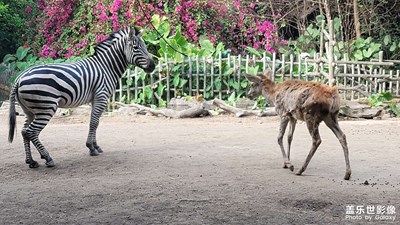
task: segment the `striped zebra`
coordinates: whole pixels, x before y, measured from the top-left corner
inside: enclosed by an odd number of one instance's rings
[[[106,107],[107,101],[115,90],[119,79],[130,64],[137,66],[149,73],[155,69],[155,64],[144,43],[141,38],[142,32],[130,27],[113,33],[105,40],[95,47],[95,52],[92,56],[73,63],[59,63],[35,66],[22,73],[12,88],[10,96],[9,123],[9,143],[13,141],[16,123],[16,115],[15,104],[17,100],[25,113],[26,119],[22,132],[26,156],[26,162],[31,169],[40,166],[32,157],[30,147],[30,141],[36,147],[42,159],[45,159],[47,167],[53,167],[55,163],[39,139],[39,134],[56,112],[57,108],[76,107],[83,104],[91,103],[92,107],[89,131],[86,145],[89,149],[91,157],[103,152],[101,148],[97,145],[96,134],[100,116]]]

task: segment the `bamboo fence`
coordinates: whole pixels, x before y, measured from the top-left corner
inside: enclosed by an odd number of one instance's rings
[[[383,60],[383,53],[381,52],[378,59],[370,61],[355,61],[343,60],[333,60],[331,67],[334,69],[333,76],[329,73],[329,61],[317,53],[312,57],[305,53],[297,55],[289,55],[289,56],[273,54],[269,57],[265,54],[260,57],[253,56],[231,55],[224,57],[220,54],[215,58],[209,58],[189,57],[178,63],[165,57],[151,74],[145,75],[145,79],[140,79],[140,75],[144,73],[137,68],[127,71],[120,80],[116,91],[113,97],[113,101],[122,99],[126,102],[137,101],[140,95],[144,93],[146,88],[151,90],[151,102],[154,103],[158,100],[162,99],[168,103],[172,97],[187,95],[191,96],[202,95],[209,99],[216,98],[223,99],[233,92],[245,94],[248,88],[246,85],[240,85],[244,81],[243,72],[254,72],[256,66],[261,74],[270,68],[273,72],[273,78],[277,83],[290,79],[295,79],[320,82],[337,86],[343,99],[354,100],[367,97],[374,93],[389,92],[395,97],[400,97],[400,61]],[[174,85],[173,82],[176,76],[187,81],[182,85]],[[157,88],[160,84],[164,86],[161,96],[157,92]],[[238,85],[230,85],[232,81],[237,82]]]

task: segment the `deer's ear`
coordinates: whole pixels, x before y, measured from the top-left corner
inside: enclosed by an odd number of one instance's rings
[[[260,77],[252,75],[245,73],[243,74],[246,78],[247,79],[251,82],[258,83],[262,82],[262,79]]]

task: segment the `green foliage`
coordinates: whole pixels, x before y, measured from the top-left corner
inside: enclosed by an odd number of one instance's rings
[[[30,0],[0,0],[0,58],[3,58],[7,53],[11,52],[15,52],[18,46],[23,44],[23,40],[20,38],[23,36],[25,28],[25,23],[30,17],[23,12],[27,6],[33,2]]]
[[[390,102],[389,107],[394,115],[397,117],[400,117],[400,110],[397,105],[396,103],[391,103]]]
[[[379,107],[383,106],[383,103],[386,102],[391,101],[393,98],[392,94],[389,92],[384,92],[380,93],[372,94],[372,95],[368,97],[369,104],[373,107]]]
[[[158,53],[157,56],[160,60],[164,60],[166,55],[169,59],[173,59],[179,63],[183,62],[185,56],[198,56],[199,58],[206,57],[206,58],[215,56],[216,52],[224,50],[224,46],[221,42],[216,46],[205,36],[200,36],[199,40],[198,45],[190,43],[187,40],[181,33],[181,29],[179,26],[174,29],[174,31],[171,30],[171,26],[166,17],[162,17],[156,14],[152,16],[152,22],[158,33],[154,29],[150,30],[143,35],[143,39],[148,43],[148,47]]]
[[[49,58],[39,58],[33,55],[30,47],[25,48],[21,46],[17,49],[17,50],[15,54],[8,54],[4,56],[3,60],[3,64],[5,64],[7,68],[11,70],[12,71],[16,71],[15,76],[11,77],[10,83],[14,83],[15,79],[23,72],[29,68],[35,65],[53,63],[70,62],[75,61],[80,59],[80,57],[72,57],[68,59],[56,59],[56,60]]]
[[[392,94],[389,92],[384,92],[380,93],[373,94],[368,98],[369,104],[373,107],[383,107],[386,105],[383,103],[386,103],[388,108],[390,109],[394,116],[399,117],[400,117],[400,110],[397,106],[397,103],[393,102],[392,103],[393,98]]]
[[[372,58],[377,58],[379,52],[381,48],[381,44],[374,42],[370,36],[369,38],[363,39],[365,38],[360,38],[354,41],[350,49],[350,58],[355,60],[362,61],[362,60],[367,61],[371,59]]]

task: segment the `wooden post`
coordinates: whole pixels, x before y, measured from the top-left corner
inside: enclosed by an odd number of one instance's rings
[[[398,69],[396,72],[396,79],[397,77],[396,86],[396,93],[398,97],[400,94],[400,89],[399,84],[400,86],[400,80],[399,82],[400,78],[400,72]]]
[[[237,81],[239,84],[239,86],[237,90],[236,91],[236,95],[237,95],[240,89],[240,85],[241,71],[242,59],[241,54],[239,54],[238,59],[237,75]]]
[[[348,70],[347,66],[349,65],[345,64],[343,66],[344,74],[347,74]],[[346,87],[347,85],[347,77],[346,75],[343,79],[343,86]],[[347,99],[348,91],[345,90],[344,93],[344,99]],[[344,58],[346,61],[348,57],[347,54],[344,54]]]
[[[130,85],[127,85],[127,102],[129,103],[131,102],[130,97]],[[127,76],[126,75],[127,80],[129,79],[133,79],[131,77],[131,72],[129,68],[128,68],[126,72]]]
[[[200,66],[199,57],[200,56],[196,55],[196,93],[197,95],[200,94],[199,91],[199,79],[200,73],[199,75],[200,71],[199,68]]]
[[[138,71],[137,67],[135,67],[134,72],[134,83],[135,87],[134,85],[135,91],[134,96],[135,102],[138,98],[138,78],[137,74],[138,76]],[[159,62],[159,73],[160,73],[162,69],[160,60]]]
[[[222,52],[219,52],[219,60],[218,64],[219,70],[219,76],[218,74],[221,83],[220,87],[218,91],[219,91],[219,98],[222,99]],[[228,66],[230,66],[229,63]]]
[[[290,54],[290,62],[289,69],[290,67],[289,78],[292,79],[293,79],[293,69],[294,59],[294,55],[292,54]]]
[[[206,91],[207,87],[207,68],[206,59],[204,56],[203,61],[203,97],[205,98],[207,90]]]
[[[249,55],[246,55],[245,68],[246,73],[249,73]]]
[[[189,66],[189,70],[188,74],[189,78],[189,96],[193,96],[193,90],[192,83],[193,71],[192,58],[190,55],[188,58]]]
[[[167,82],[166,80],[167,84],[166,82],[167,96],[167,102],[171,101],[170,100],[170,77],[168,58],[167,53],[165,53],[165,57],[166,69],[166,78]],[[143,90],[144,92],[144,89]]]
[[[275,66],[276,68],[276,52],[273,53],[272,64],[272,76],[271,78],[274,82],[275,78],[275,75],[276,71]],[[264,58],[266,58],[266,54],[264,52]]]
[[[286,55],[282,54],[282,59],[281,63],[282,65],[281,69],[282,71],[281,70],[282,81],[284,81],[285,77],[285,56]]]
[[[211,68],[210,67],[211,71],[210,74],[211,80],[211,97],[214,97],[214,59],[212,56],[210,60]]]

